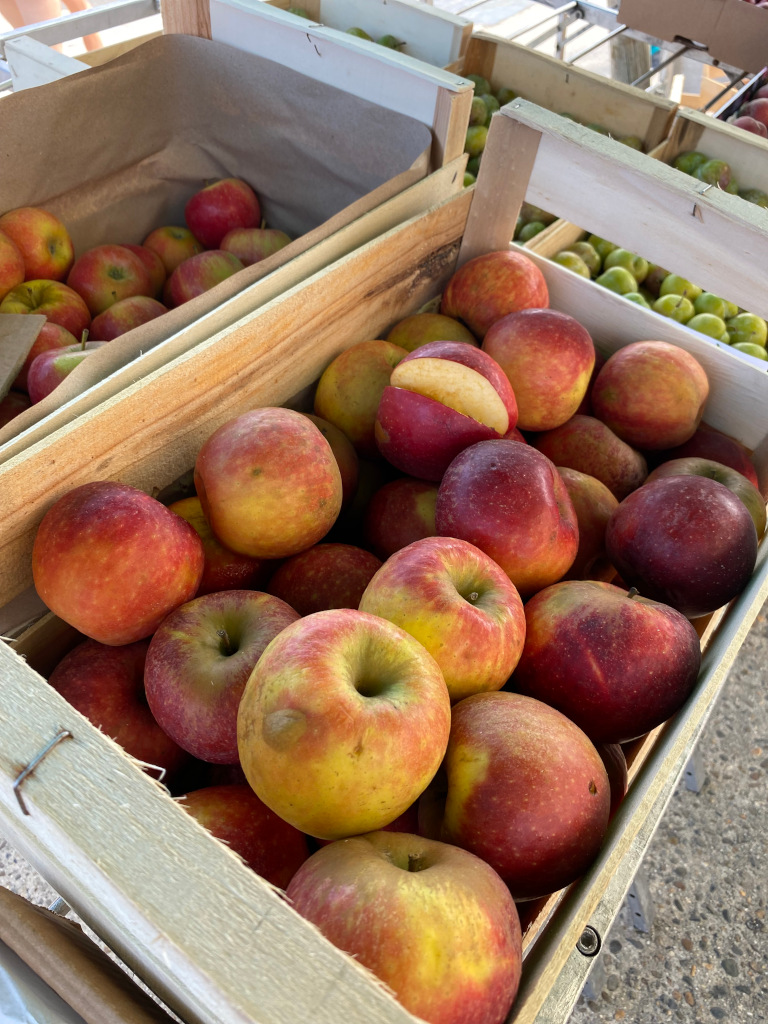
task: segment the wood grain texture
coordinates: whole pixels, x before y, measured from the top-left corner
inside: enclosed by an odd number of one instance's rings
[[[211,35],[210,4],[208,0],[163,0],[162,10],[163,28],[164,33],[188,34],[210,39]]]

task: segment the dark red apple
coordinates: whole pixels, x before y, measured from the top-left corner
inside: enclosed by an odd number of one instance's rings
[[[438,488],[435,483],[407,477],[401,477],[383,485],[373,494],[364,513],[363,530],[366,544],[383,560],[414,541],[435,535],[435,508]]]
[[[677,447],[654,453],[656,463],[687,457],[696,457],[713,460],[738,470],[755,486],[759,488],[757,472],[748,449],[737,440],[702,422],[689,440]]]
[[[268,592],[282,599],[302,616],[334,608],[358,608],[362,595],[371,579],[382,564],[381,560],[369,551],[353,545],[338,543],[320,543],[288,559],[279,566],[269,581]]]

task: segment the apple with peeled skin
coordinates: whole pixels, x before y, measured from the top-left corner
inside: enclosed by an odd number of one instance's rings
[[[620,501],[644,482],[648,474],[648,466],[644,456],[619,438],[606,424],[592,416],[576,414],[569,420],[553,430],[540,433],[532,439],[532,444],[558,466],[578,471],[598,479]]]
[[[221,250],[229,252],[236,256],[242,263],[246,267],[262,261],[289,244],[293,240],[285,232],[275,229],[252,227],[244,227],[231,229],[224,235],[219,246]]]
[[[490,557],[468,542],[449,537],[431,537],[416,541],[390,556],[369,582],[359,603],[359,610],[383,617],[403,629],[421,643],[436,660],[443,674],[452,703],[477,692],[500,689],[507,681],[521,656],[525,635],[525,619],[521,598],[506,573]]]
[[[517,406],[514,392],[502,368],[482,350],[463,342],[435,341],[419,347],[402,359],[392,371],[389,386],[384,389],[376,416],[375,435],[379,450],[390,463],[409,476],[439,482],[452,459],[469,445],[478,441],[502,437],[517,423]]]
[[[510,313],[527,308],[545,308],[549,306],[548,288],[543,273],[531,259],[523,254],[512,250],[502,250],[481,255],[469,260],[453,274],[442,295],[440,312],[463,321],[476,338],[482,339],[493,323]]]
[[[216,250],[227,233],[235,228],[258,228],[261,218],[261,207],[256,193],[244,180],[233,177],[227,177],[211,183],[198,191],[187,201],[184,211],[185,221],[194,235],[206,249]]]
[[[388,333],[386,340],[398,345],[410,352],[424,344],[434,341],[448,340],[461,341],[476,346],[478,343],[471,331],[456,319],[440,313],[420,312],[409,316],[395,324]]]
[[[142,246],[154,252],[160,257],[165,269],[166,276],[170,276],[179,264],[185,260],[203,251],[203,246],[186,226],[166,225],[154,229],[143,239]]]
[[[414,541],[435,535],[435,508],[438,488],[435,483],[407,477],[401,477],[383,485],[372,496],[365,510],[363,524],[363,534],[366,543],[381,559],[385,559]]]
[[[178,803],[214,836],[242,858],[249,867],[274,886],[285,889],[298,869],[310,857],[310,849],[305,835],[282,820],[263,804],[247,785],[211,785],[189,792],[176,799]]]
[[[289,557],[316,544],[331,528],[341,509],[342,485],[338,465],[329,444],[320,431],[305,415],[285,408],[264,407],[252,410],[225,422],[202,444],[194,468],[194,483],[206,518],[219,541],[233,551],[258,558],[278,558]]]
[[[254,791],[277,814],[307,834],[330,840],[361,834],[387,825],[415,801],[438,769],[446,748],[450,723],[450,696],[440,670],[432,656],[404,630],[378,617],[351,609],[336,609],[309,615],[286,627],[267,647],[247,682],[238,717],[238,743],[241,764]]]
[[[567,421],[577,410],[586,394],[595,362],[595,349],[590,334],[576,319],[564,313],[548,309],[525,309],[501,318],[486,333],[482,347],[503,369],[513,388],[518,406],[518,426],[523,430],[540,431],[552,429]]]
[[[515,903],[498,875],[478,857],[449,845],[404,833],[380,831],[334,843],[317,851],[301,866],[287,888],[287,897],[296,911],[319,928],[332,943],[347,952],[385,983],[408,1012],[431,1024],[499,1024],[506,1020],[519,986],[522,960],[521,926]]]
[[[443,762],[445,798],[439,825],[442,839],[477,854],[498,872],[515,900],[528,900],[553,893],[579,878],[593,861],[602,845],[610,814],[610,786],[605,767],[595,747],[583,731],[560,712],[535,699],[515,693],[503,691],[471,695],[453,707],[449,745]]]
[[[50,674],[48,683],[94,725],[120,744],[133,758],[165,770],[167,777],[164,781],[172,784],[191,759],[158,725],[147,704],[144,685],[144,669],[149,640],[145,639],[112,647],[87,638],[63,657]]]
[[[0,303],[0,313],[33,314],[43,315],[51,322],[62,326],[78,339],[82,336],[82,332],[88,329],[92,318],[84,299],[75,291],[62,282],[44,279],[28,280],[9,291]]]
[[[176,307],[204,293],[243,269],[243,264],[234,254],[220,250],[210,249],[193,256],[182,262],[170,275],[164,288],[163,296],[170,306]]]
[[[359,458],[353,444],[340,428],[319,416],[305,412],[308,419],[312,421],[329,443],[339,468],[342,482],[342,508],[347,507],[353,499],[358,486],[359,478]]]
[[[372,577],[382,565],[381,560],[371,552],[355,545],[331,542],[318,544],[284,561],[273,574],[266,589],[293,607],[302,616],[334,608],[358,608],[361,597]]]
[[[88,637],[110,645],[127,644],[151,635],[168,613],[194,596],[202,576],[204,557],[202,542],[191,526],[151,496],[128,485],[110,481],[96,481],[76,487],[59,497],[47,510],[38,527],[32,551],[32,575],[39,596],[51,611]]]
[[[728,466],[741,472],[754,486],[760,488],[757,472],[748,449],[737,440],[702,422],[692,437],[681,445],[674,448],[654,453],[657,462],[688,457],[696,457],[710,459]]]
[[[525,607],[526,639],[521,659],[510,681],[510,688],[560,710],[596,743],[623,743],[641,736],[670,718],[685,702],[697,681],[701,660],[699,635],[686,617],[675,609],[604,582],[571,580],[552,585],[532,597]]]
[[[43,352],[54,349],[61,350],[77,345],[78,341],[72,333],[62,326],[46,320],[26,357],[22,368],[14,381],[13,386],[20,390],[27,390],[27,378],[29,369],[34,359]]]
[[[140,258],[124,246],[111,244],[104,244],[89,249],[76,259],[67,278],[67,285],[78,293],[85,301],[94,318],[119,300],[138,295],[151,296],[153,289],[148,270]]]
[[[9,236],[0,230],[0,301],[12,289],[23,282],[25,278],[25,269],[24,260],[21,252]]]
[[[11,390],[0,400],[0,429],[23,412],[30,407],[31,403],[28,395],[19,391]]]
[[[33,359],[27,374],[27,389],[32,405],[40,402],[56,389],[63,380],[88,356],[102,347],[106,342],[96,341],[83,343],[60,349],[49,349],[42,352]]]
[[[110,341],[168,312],[167,307],[152,297],[141,295],[127,297],[116,302],[93,319],[88,336],[94,341]]]
[[[168,508],[190,523],[202,540],[205,558],[203,574],[195,596],[227,590],[264,590],[274,567],[271,562],[231,551],[218,541],[205,517],[199,497],[193,496],[169,504]]]
[[[460,453],[449,466],[439,486],[436,507],[437,535],[456,537],[474,544],[496,561],[507,574],[524,599],[559,579],[571,568],[578,550],[578,532],[577,517],[564,482],[553,463],[533,447],[511,440],[480,441]]]
[[[754,523],[758,538],[762,538],[766,527],[766,506],[765,501],[759,490],[737,470],[713,460],[692,457],[667,460],[650,473],[646,483],[669,476],[686,475],[693,475],[705,477],[722,483],[741,499],[747,508]]]
[[[225,764],[238,764],[237,727],[238,706],[248,678],[269,642],[285,628],[299,618],[299,613],[283,601],[269,594],[244,590],[230,590],[197,597],[176,608],[158,626],[151,639],[144,674],[147,700],[157,722],[181,747],[200,760]]]
[[[591,400],[595,417],[607,424],[625,443],[640,449],[666,449],[683,443],[691,437],[700,423],[709,392],[708,378],[701,364],[686,350],[666,342],[650,340],[631,343],[619,349],[608,358],[592,387]]]
[[[152,288],[151,294],[155,299],[161,296],[167,276],[166,267],[159,253],[148,246],[130,243],[120,243],[140,258],[148,272]]]
[[[375,439],[374,426],[383,391],[388,386],[393,368],[408,354],[405,349],[383,340],[367,340],[353,345],[333,359],[320,376],[314,399],[314,413],[337,427],[349,438],[359,456],[370,459],[381,458]]]
[[[619,502],[606,486],[594,477],[566,467],[556,466],[566,486],[577,516],[579,541],[577,555],[571,567],[565,575],[565,579],[588,579],[609,582],[616,576],[616,571],[608,559],[605,549],[605,533],[609,519]]]
[[[648,482],[624,499],[613,514],[606,530],[606,551],[627,586],[635,587],[646,597],[669,604],[691,619],[715,611],[741,593],[752,575],[757,555],[757,533],[749,511],[741,500],[723,484],[701,476],[673,476]]]
[[[38,207],[19,207],[0,216],[0,230],[16,245],[24,261],[24,279],[29,280],[43,279],[61,281],[65,280],[74,261],[74,249],[68,230],[58,217],[46,210]]]

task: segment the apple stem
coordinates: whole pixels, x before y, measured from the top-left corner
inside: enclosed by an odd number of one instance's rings
[[[468,595],[467,600],[471,603],[476,602],[479,598],[479,592],[473,591]]]
[[[627,598],[631,599],[638,596],[639,592],[637,588],[631,587],[627,593]]]
[[[84,351],[85,347],[89,335],[89,331],[86,327],[81,334],[81,350]]]
[[[222,642],[222,653],[229,655],[235,653],[235,648],[233,648],[231,641],[226,629],[222,628],[216,631]]]

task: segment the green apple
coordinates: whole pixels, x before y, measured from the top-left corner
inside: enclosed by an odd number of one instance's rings
[[[500,105],[503,106],[515,99],[517,95],[511,88],[503,87],[496,92],[496,97]]]
[[[643,151],[643,140],[638,136],[633,135],[621,137],[618,141],[627,146],[638,151]]]
[[[586,124],[586,128],[587,127],[601,135],[608,136],[611,134],[608,128],[601,124],[592,122]]]
[[[548,212],[534,205],[524,202],[521,208],[520,214],[523,218],[525,222],[536,220],[540,221],[546,225],[553,223],[558,218],[553,214]]]
[[[719,340],[726,331],[725,323],[722,318],[714,314],[705,312],[703,313],[697,313],[687,321],[687,326],[698,332],[713,338]]]
[[[666,276],[661,284],[659,291],[660,296],[671,294],[685,297],[693,303],[696,297],[702,293],[702,289],[686,279],[676,274],[672,273]]]
[[[696,314],[711,314],[719,318],[724,321],[726,318],[726,310],[727,304],[724,300],[710,292],[703,292],[694,299],[694,308]],[[726,327],[723,323],[723,331]]]
[[[725,305],[725,311],[723,319],[727,321],[738,315],[742,310],[735,304],[724,299]]]
[[[465,76],[463,76],[474,84],[474,90],[476,97],[487,93],[491,93],[491,89],[489,81],[484,76],[472,73]]]
[[[577,254],[568,250],[564,250],[553,256],[553,261],[561,265],[587,279],[591,279],[591,274],[589,268],[582,258]]]
[[[724,189],[729,185],[732,179],[732,174],[730,166],[725,161],[716,159],[710,159],[696,167],[693,175],[704,182],[712,184]]]
[[[677,156],[673,161],[672,166],[688,174],[694,174],[697,168],[709,160],[708,156],[698,151],[685,151]]]
[[[605,271],[596,278],[597,283],[613,291],[623,295],[628,293],[637,292],[638,288],[637,281],[626,267],[618,266],[614,266]]]
[[[754,314],[743,312],[727,320],[725,325],[731,339],[731,344],[752,343],[765,347],[768,339],[768,328],[765,320]]]
[[[391,34],[386,34],[376,39],[378,44],[391,49],[398,50],[398,51],[406,45],[405,41],[397,39],[397,37]]]
[[[465,151],[472,157],[477,157],[481,155],[484,149],[487,140],[488,128],[484,125],[471,125],[467,130],[465,140]]]
[[[488,118],[488,109],[480,96],[474,96],[472,100],[470,111],[469,122],[469,126],[482,125],[486,125]]]
[[[516,237],[519,240],[524,243],[528,241],[539,233],[544,230],[546,226],[541,221],[532,221],[523,225]]]
[[[739,190],[739,195],[747,201],[764,208],[768,208],[768,193],[756,188],[746,188],[748,189]]]
[[[499,110],[501,105],[496,97],[489,93],[483,93],[480,98],[487,108],[488,118],[487,124],[490,120],[490,116]]]
[[[766,348],[755,343],[747,342],[738,342],[732,346],[734,349],[762,360],[768,360],[768,352]]]
[[[652,294],[654,298],[658,297],[661,284],[665,277],[669,275],[669,271],[656,264],[649,263],[648,270],[643,282],[644,288]]]
[[[584,240],[575,242],[569,247],[569,251],[574,252],[581,257],[588,267],[593,276],[598,274],[601,268],[601,258],[596,249],[587,241]]]
[[[623,248],[616,248],[606,255],[603,264],[604,271],[616,266],[626,267],[630,272],[638,283],[642,283],[648,271],[648,261],[641,257]]]
[[[482,153],[475,156],[473,156],[467,161],[466,172],[476,177],[479,172],[480,162]]]
[[[638,292],[631,292],[623,294],[625,298],[647,309],[651,309],[651,305],[647,298],[641,292],[637,291]]]
[[[359,27],[353,27],[346,30],[348,34],[369,41],[373,41],[373,37],[368,34],[365,30]]]
[[[465,172],[463,182],[464,187],[468,187],[476,182],[476,176],[468,172]]]
[[[695,314],[693,303],[685,296],[669,293],[659,297],[652,305],[653,310],[680,323],[687,323]]]
[[[605,260],[606,256],[618,246],[594,234],[590,234],[587,240],[596,250],[603,261]]]

